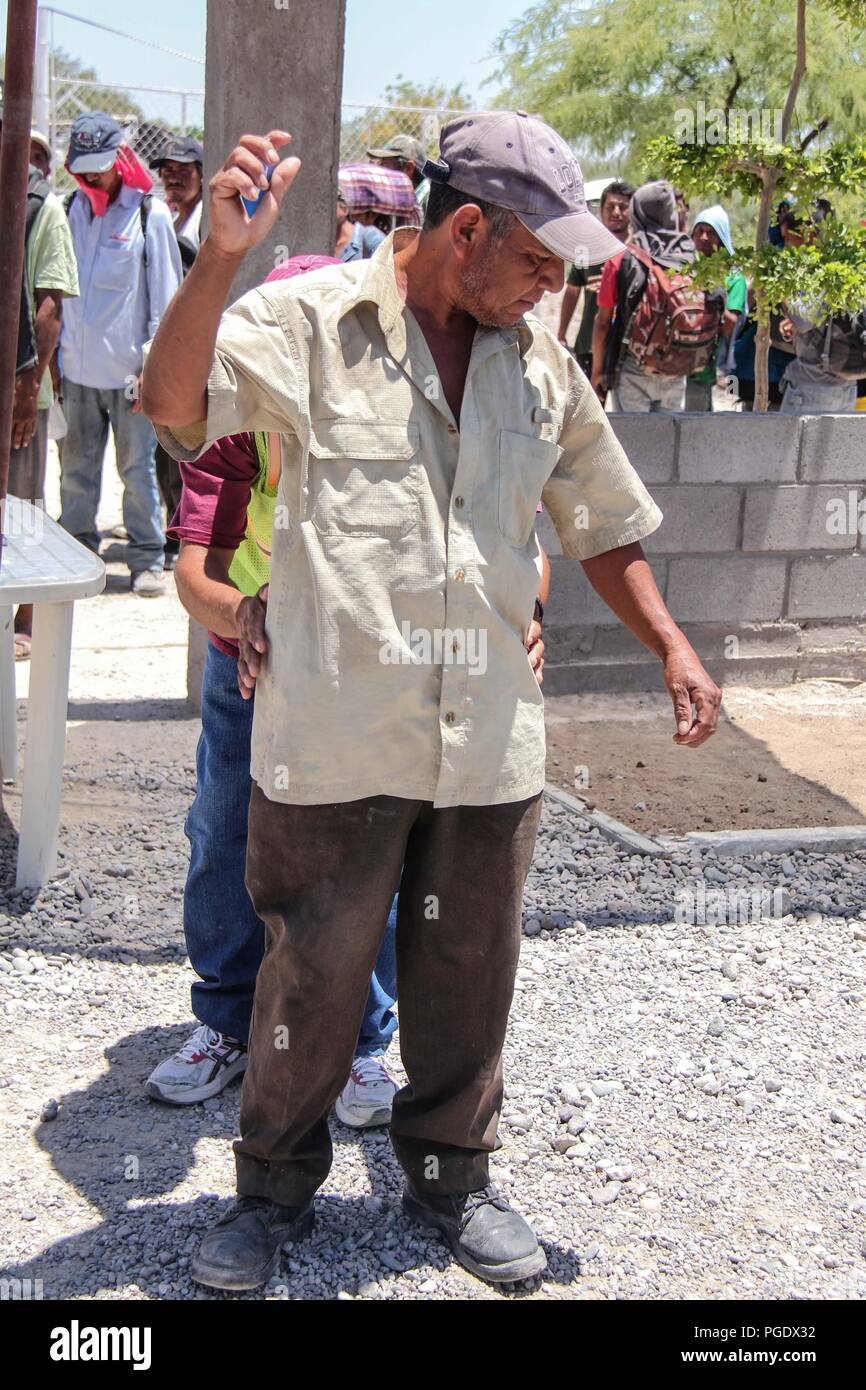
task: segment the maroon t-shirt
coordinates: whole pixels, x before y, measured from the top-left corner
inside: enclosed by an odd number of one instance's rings
[[[180,504],[166,532],[172,538],[201,545],[236,550],[245,536],[248,504],[259,466],[252,435],[245,433],[223,438],[213,443],[197,461],[179,463],[183,486]],[[239,646],[235,640],[209,632],[210,641],[223,653],[236,658]]]

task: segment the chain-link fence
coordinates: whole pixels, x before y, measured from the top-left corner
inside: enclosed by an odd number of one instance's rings
[[[368,149],[383,147],[396,133],[406,133],[419,140],[429,158],[437,156],[440,128],[456,111],[445,108],[438,109],[407,106],[368,105],[343,102],[340,155],[341,163],[366,162]]]
[[[51,85],[50,130],[46,131],[54,153],[54,181],[58,189],[75,187],[74,181],[64,168],[71,126],[80,113],[95,109],[108,111],[123,129],[128,142],[145,164],[159,153],[170,134],[200,133],[203,127],[204,92],[200,89],[183,89],[119,86],[75,78],[54,78]],[[135,98],[144,95],[150,106],[157,97],[162,115],[160,121],[147,118]]]

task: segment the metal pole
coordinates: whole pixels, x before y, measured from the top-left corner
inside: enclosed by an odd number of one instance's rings
[[[0,278],[0,503],[6,498],[11,442],[12,414],[24,251],[36,26],[36,0],[18,0],[8,6],[6,38],[6,79],[4,93],[3,136],[0,151],[0,244],[4,274]]]
[[[187,97],[185,92],[181,98],[181,133],[186,136],[187,130]]]

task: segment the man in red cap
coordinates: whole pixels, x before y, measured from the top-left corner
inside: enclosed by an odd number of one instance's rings
[[[467,113],[444,126],[423,230],[399,229],[370,258],[252,291],[223,314],[224,298],[246,250],[267,235],[301,165],[276,153],[289,134],[244,135],[210,185],[210,234],[153,342],[144,377],[144,405],[174,456],[193,460],[212,439],[247,428],[281,433],[283,453],[267,615],[242,637],[241,656],[256,687],[247,883],[270,939],[258,981],[236,1156],[239,1200],[203,1241],[192,1268],[195,1279],[219,1288],[249,1288],[268,1280],[284,1245],[311,1230],[314,1197],[332,1162],[326,1114],[343,1083],[394,889],[400,887],[397,929],[401,1050],[410,1083],[394,1099],[390,1138],[406,1175],[405,1212],[441,1233],[465,1268],[498,1283],[538,1274],[546,1257],[529,1225],[490,1184],[488,1169],[502,1097],[501,1055],[521,937],[521,900],[539,821],[545,759],[543,703],[526,648],[541,566],[535,508],[543,499],[567,556],[581,561],[596,591],[659,658],[674,705],[676,742],[696,748],[714,731],[721,694],[665,608],[639,542],[659,525],[660,514],[626,458],[585,375],[531,311],[545,292],[562,288],[564,260],[603,261],[622,246],[586,209],[581,172],[568,145],[546,124],[523,113]],[[264,201],[250,221],[239,201],[262,190]]]

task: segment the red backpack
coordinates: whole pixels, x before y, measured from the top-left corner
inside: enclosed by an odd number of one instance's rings
[[[671,271],[660,266],[643,250],[630,246],[627,250],[647,269],[647,283],[625,333],[625,341],[640,368],[648,374],[676,377],[689,376],[705,367],[711,358],[720,333],[724,309],[723,297],[694,288],[690,276],[682,271]]]

